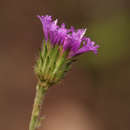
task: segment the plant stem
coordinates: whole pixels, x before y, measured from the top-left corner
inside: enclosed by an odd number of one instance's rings
[[[36,87],[36,96],[35,96],[33,108],[30,122],[29,126],[29,130],[36,130],[40,123],[40,112],[42,103],[46,93],[48,87],[47,84],[43,84],[45,85],[38,83]]]

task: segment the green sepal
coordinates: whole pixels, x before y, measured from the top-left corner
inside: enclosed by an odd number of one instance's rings
[[[63,47],[58,45],[52,46],[49,41],[47,43],[43,43],[43,45],[42,49],[39,54],[39,57],[36,63],[35,68],[35,72],[41,82],[43,81],[49,84],[54,84],[61,80],[70,69],[71,68],[71,64],[76,61],[75,59],[71,58],[68,57],[69,53],[69,51],[63,51]]]

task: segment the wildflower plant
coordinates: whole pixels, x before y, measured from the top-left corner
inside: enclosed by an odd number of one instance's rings
[[[38,79],[38,83],[36,89],[36,97],[35,97],[33,109],[29,127],[29,130],[36,130],[40,123],[40,111],[42,103],[42,101],[48,89],[48,88],[57,83],[62,79],[67,71],[71,68],[71,64],[76,60],[77,56],[78,56],[86,52],[92,51],[96,54],[97,54],[97,50],[99,46],[94,44],[96,43],[89,38],[90,37],[85,37],[86,29],[81,29],[75,30],[73,26],[69,29],[66,28],[64,23],[59,26],[57,25],[58,21],[57,19],[53,21],[51,16],[45,15],[47,16],[37,16],[40,20],[42,24],[45,39],[43,40],[42,47],[35,65],[34,70],[36,75]]]

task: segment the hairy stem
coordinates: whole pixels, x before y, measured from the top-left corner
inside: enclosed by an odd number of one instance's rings
[[[40,123],[40,112],[42,103],[46,93],[48,87],[47,84],[42,85],[42,84],[39,83],[36,87],[36,96],[35,96],[33,108],[30,122],[29,126],[29,130],[36,130],[38,127]]]

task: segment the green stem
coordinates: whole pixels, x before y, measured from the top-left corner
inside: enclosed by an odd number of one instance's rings
[[[47,84],[42,85],[44,84],[38,84],[36,87],[36,96],[35,96],[33,108],[30,122],[29,126],[29,130],[36,130],[40,123],[40,112],[42,103],[46,93],[48,87]]]

